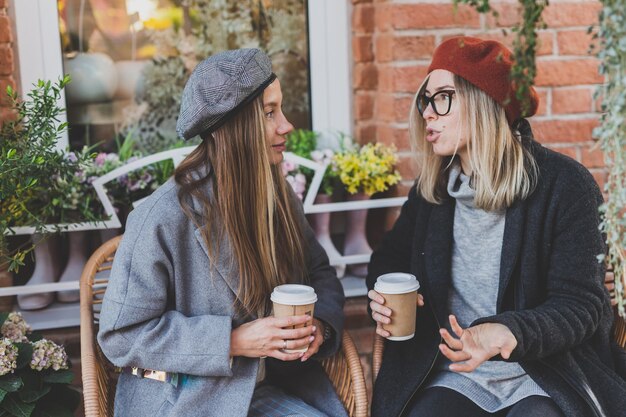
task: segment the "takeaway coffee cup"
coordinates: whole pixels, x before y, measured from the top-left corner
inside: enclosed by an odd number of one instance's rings
[[[386,299],[384,305],[392,310],[391,319],[391,323],[382,325],[383,329],[389,331],[392,335],[386,338],[393,341],[401,341],[413,338],[415,333],[417,291],[420,285],[415,276],[407,273],[390,273],[379,276],[374,286],[374,290],[382,295]]]
[[[273,303],[274,317],[284,317],[308,314],[311,319],[304,324],[290,327],[292,328],[299,328],[311,325],[313,316],[315,302],[317,301],[317,296],[313,288],[309,286],[297,284],[286,284],[275,287],[271,295],[271,300]],[[286,353],[304,352],[308,349],[308,345],[299,349],[285,349]]]

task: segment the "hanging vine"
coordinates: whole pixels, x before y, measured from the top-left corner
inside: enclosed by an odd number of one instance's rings
[[[513,52],[514,62],[511,72],[511,78],[513,82],[517,87],[516,96],[522,103],[522,115],[527,114],[530,105],[528,92],[533,85],[536,74],[536,55],[538,44],[537,30],[545,28],[545,24],[541,17],[543,11],[548,4],[548,0],[519,0],[522,12],[522,18],[520,23],[512,28],[512,32],[516,34],[513,44]],[[488,0],[453,0],[455,7],[459,4],[467,4],[473,7],[480,13],[484,14],[489,13],[497,19],[498,15],[497,11],[491,7]]]
[[[607,265],[614,270],[615,284],[615,296],[620,316],[626,317],[625,305],[624,282],[626,278],[626,125],[626,12],[626,0],[602,0],[603,6],[600,14],[599,38],[601,46],[596,56],[601,60],[600,71],[607,79],[597,92],[602,98],[602,113],[600,125],[593,134],[599,139],[608,169],[608,179],[605,186],[606,202],[601,208],[602,216],[601,230],[605,233],[609,250],[606,259]]]

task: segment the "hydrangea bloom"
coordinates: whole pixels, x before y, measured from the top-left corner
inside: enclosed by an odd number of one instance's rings
[[[31,369],[39,371],[50,368],[56,371],[62,369],[67,369],[67,355],[63,346],[60,346],[53,342],[46,339],[42,339],[32,344],[33,350],[32,359],[30,365]]]
[[[17,365],[17,358],[18,350],[13,344],[11,340],[7,338],[2,338],[0,341],[0,377],[9,373],[13,373]]]
[[[21,313],[17,312],[10,313],[0,329],[0,334],[4,337],[8,339],[13,342],[28,342],[26,335],[31,332],[31,328],[22,317]]]

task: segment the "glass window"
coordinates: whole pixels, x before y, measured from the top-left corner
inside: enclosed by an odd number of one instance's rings
[[[307,9],[306,0],[57,0],[63,57],[64,72],[73,78],[66,92],[71,147],[100,144],[110,148],[115,147],[115,138],[131,137],[141,153],[153,153],[176,146],[175,120],[178,114],[181,93],[189,74],[200,60],[219,51],[244,47],[257,47],[266,51],[272,60],[274,69],[281,81],[284,97],[284,111],[291,122],[298,128],[311,128]]]

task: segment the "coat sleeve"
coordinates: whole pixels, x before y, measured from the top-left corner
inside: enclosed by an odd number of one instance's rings
[[[586,192],[573,194],[578,197],[565,202],[556,215],[556,223],[550,244],[550,255],[547,268],[546,300],[534,308],[517,311],[510,311],[477,320],[472,325],[488,322],[500,323],[506,325],[516,337],[518,343],[509,361],[537,360],[572,348],[584,342],[594,334],[601,320],[607,318],[602,315],[609,302],[604,285],[604,265],[598,262],[597,256],[605,252],[605,246],[599,228],[599,215],[598,208],[602,201],[602,196],[591,178],[592,184]]]
[[[415,223],[417,214],[418,198],[416,189],[414,186],[409,193],[408,199],[403,205],[399,216],[391,230],[386,233],[377,249],[373,253],[368,268],[368,274],[366,280],[368,290],[373,289],[378,276],[391,272],[403,272],[410,273],[410,269],[411,251],[415,229]]]
[[[334,331],[332,338],[324,342],[316,356],[320,358],[330,356],[338,350],[341,344],[344,325],[344,316],[343,309],[345,298],[342,285],[337,277],[335,269],[330,265],[327,254],[316,238],[308,222],[305,217],[302,205],[295,195],[290,191],[292,199],[297,201],[295,205],[306,242],[308,253],[308,269],[310,284],[315,290],[318,300],[315,305],[314,316],[332,327]]]
[[[229,356],[230,346],[231,316],[207,315],[188,317],[171,308],[173,295],[169,292],[175,273],[172,260],[176,254],[169,250],[168,241],[173,234],[163,226],[150,221],[151,213],[141,205],[129,216],[124,237],[116,254],[100,317],[100,327],[98,341],[104,353],[114,365],[122,367],[128,366],[203,376],[232,376]]]

